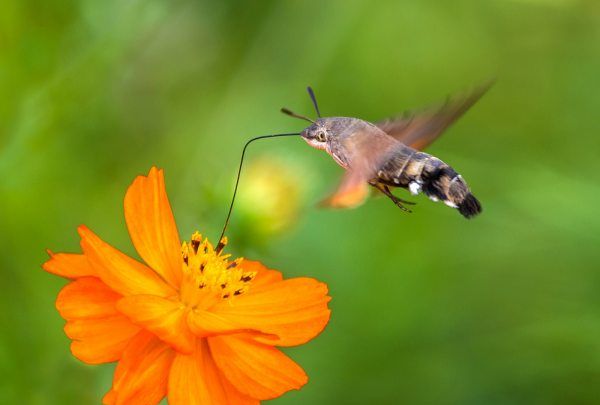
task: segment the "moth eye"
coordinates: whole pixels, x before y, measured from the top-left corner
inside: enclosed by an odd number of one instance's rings
[[[316,139],[320,142],[325,142],[326,138],[326,136],[324,132],[318,132],[316,135]]]

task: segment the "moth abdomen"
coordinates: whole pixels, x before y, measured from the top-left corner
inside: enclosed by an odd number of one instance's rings
[[[433,200],[441,200],[447,205],[453,208],[457,208],[461,214],[466,218],[470,218],[481,212],[481,206],[479,202],[473,195],[464,179],[451,167],[437,158],[431,157],[438,162],[438,165],[430,166],[426,165],[421,175],[422,187],[423,192]]]
[[[467,184],[462,177],[449,165],[437,158],[424,152],[420,152],[408,147],[404,146],[397,150],[381,168],[378,173],[378,181],[389,186],[406,188],[414,195],[422,192],[434,201],[442,201],[447,205],[458,210],[465,218],[470,218],[481,212],[481,206],[478,200],[472,195]]]
[[[417,151],[404,145],[394,150],[386,161],[382,164],[378,174],[379,180],[383,183],[391,186],[408,188],[410,183],[421,177],[424,164],[431,156],[426,153]]]
[[[469,192],[464,198],[462,202],[458,205],[458,209],[461,214],[466,218],[470,218],[480,213],[482,209],[480,202],[474,197],[472,193]]]

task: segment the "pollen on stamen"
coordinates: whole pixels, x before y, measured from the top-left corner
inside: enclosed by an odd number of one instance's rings
[[[218,299],[226,299],[246,293],[257,272],[245,272],[242,257],[230,261],[230,254],[222,254],[222,248],[227,244],[227,239],[223,238],[220,243],[221,250],[216,249],[197,232],[192,235],[190,242],[184,242],[181,249],[184,278],[186,300],[190,305],[195,306],[212,296]]]

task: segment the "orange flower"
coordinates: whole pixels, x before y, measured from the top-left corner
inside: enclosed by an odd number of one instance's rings
[[[292,389],[298,389],[308,381],[303,369],[273,346],[297,346],[312,339],[323,330],[329,319],[327,286],[311,278],[295,278],[284,280],[280,272],[268,269],[259,262],[240,259],[230,260],[229,256],[216,252],[208,241],[195,232],[189,242],[181,244],[165,189],[163,171],[152,168],[147,176],[138,176],[128,190],[124,202],[126,223],[135,248],[146,264],[136,261],[103,241],[85,226],[79,227],[83,254],[54,253],[42,267],[47,271],[73,280],[59,292],[55,306],[66,321],[65,332],[72,340],[71,351],[79,360],[91,364],[117,361],[112,388],[102,400],[107,404],[153,404],[168,396],[169,404],[256,404],[260,401],[277,397]]]

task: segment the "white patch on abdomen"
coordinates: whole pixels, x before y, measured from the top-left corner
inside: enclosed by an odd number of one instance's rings
[[[412,195],[418,195],[421,191],[421,184],[420,184],[415,181],[409,183],[409,190]]]

